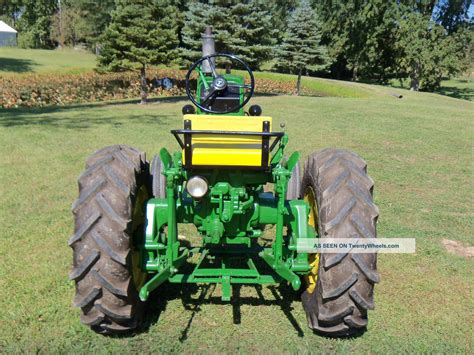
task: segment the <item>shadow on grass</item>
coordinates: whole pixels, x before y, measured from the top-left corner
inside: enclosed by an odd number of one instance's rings
[[[439,94],[441,95],[464,100],[474,101],[474,90],[469,87],[462,87],[464,83],[465,84],[469,83],[469,80],[458,79],[454,80],[462,85],[460,87],[446,83],[441,83],[442,87],[431,92],[433,93]],[[394,81],[390,83],[382,83],[375,80],[361,80],[358,82],[362,83],[374,85],[379,85],[387,87],[392,87],[398,89],[403,89],[409,91],[410,89],[408,84],[401,86],[398,80]],[[429,92],[431,91],[421,91],[424,92]]]
[[[127,100],[122,100],[81,104],[74,104],[62,106],[26,107],[3,109],[0,108],[0,127],[12,127],[34,125],[49,125],[75,129],[88,128],[93,125],[104,124],[121,125],[126,118],[122,116],[114,117],[94,111],[103,108],[112,108],[117,107],[118,111],[121,106],[139,104],[140,99],[131,99]],[[162,123],[159,119],[165,119],[172,116],[159,114],[159,104],[168,103],[176,103],[183,102],[183,105],[189,103],[187,96],[182,95],[180,96],[151,98],[147,101],[149,106],[157,105],[157,115],[145,114],[139,118],[142,123]],[[277,96],[277,94],[265,93],[254,95],[257,97],[264,97]],[[176,111],[176,115],[182,114],[180,109]],[[81,117],[77,117],[77,113],[81,113]],[[48,116],[50,114],[55,116]]]
[[[139,330],[140,333],[145,332],[154,324],[160,321],[160,316],[166,309],[168,302],[178,299],[181,300],[184,309],[188,311],[189,317],[186,325],[181,331],[179,341],[183,343],[187,340],[190,331],[192,327],[195,316],[201,311],[203,305],[211,305],[222,306],[232,304],[233,324],[240,325],[242,320],[241,305],[261,307],[264,306],[278,306],[282,313],[286,317],[293,327],[299,337],[303,337],[304,333],[300,325],[292,313],[293,308],[292,303],[299,300],[299,294],[293,290],[290,286],[283,282],[277,285],[269,285],[268,288],[271,292],[271,296],[266,298],[263,294],[261,285],[254,285],[258,297],[241,296],[242,284],[232,284],[232,296],[230,302],[222,301],[221,297],[214,295],[216,284],[212,283],[199,285],[191,283],[189,284],[178,284],[166,283],[159,287],[151,296],[148,305],[148,310],[143,323]],[[261,274],[272,274],[268,265],[258,258],[254,259],[257,268]],[[194,269],[196,265],[193,263],[185,263],[180,270],[184,273],[191,273]],[[237,260],[237,264],[226,264],[235,267],[240,267],[244,264],[239,265]],[[246,257],[239,261],[246,264]]]
[[[81,129],[88,128],[95,125],[106,124],[120,126],[125,120],[140,120],[141,123],[163,123],[166,119],[176,117],[173,115],[166,115],[160,114],[158,105],[156,114],[148,112],[138,117],[128,118],[118,115],[111,115],[110,112],[98,112],[93,110],[104,108],[112,108],[116,107],[119,111],[120,106],[138,104],[141,100],[122,100],[118,101],[86,104],[76,104],[64,106],[51,106],[35,108],[22,108],[0,109],[0,127],[11,127],[35,125],[49,125],[59,127],[75,129]],[[178,97],[153,98],[149,100],[149,105],[164,103],[175,103],[185,100],[186,96],[176,96]],[[49,116],[50,113],[55,116]],[[77,116],[80,112],[80,117]]]
[[[34,61],[25,59],[7,58],[0,57],[0,73],[3,72],[14,72],[18,73],[31,72],[35,63]]]
[[[459,99],[474,101],[474,90],[473,90],[469,88],[461,88],[454,86],[442,86],[441,88],[435,91],[435,93]]]
[[[166,310],[167,303],[172,300],[181,299],[184,309],[190,312],[189,318],[187,324],[181,331],[180,342],[185,342],[191,329],[196,314],[200,312],[203,305],[225,305],[229,302],[222,301],[221,297],[213,295],[216,285],[212,284],[199,285],[193,284],[177,284],[165,283],[155,292],[151,296],[148,302],[147,314],[142,325],[138,331],[140,333],[146,332],[154,324],[160,321],[161,314]],[[233,323],[237,325],[241,324],[241,313],[240,309],[242,305],[247,305],[260,307],[265,306],[279,306],[281,310],[293,327],[299,337],[303,337],[304,333],[298,322],[292,313],[292,302],[297,301],[297,293],[293,291],[290,287],[283,283],[277,286],[268,286],[274,299],[265,298],[262,292],[262,286],[258,285],[254,286],[256,290],[258,297],[243,297],[240,293],[242,285],[232,285],[232,298],[230,302],[232,306],[233,316]],[[196,298],[192,296],[199,296]]]

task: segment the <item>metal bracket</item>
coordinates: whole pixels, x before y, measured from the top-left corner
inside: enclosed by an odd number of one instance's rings
[[[276,259],[272,253],[272,248],[268,248],[259,254],[266,262],[269,266],[273,268],[276,273],[284,279],[290,282],[293,288],[296,292],[301,286],[301,281],[298,275],[295,274],[284,262],[276,260]]]
[[[185,162],[185,167],[190,168],[192,165],[192,134],[190,133],[185,133],[184,136],[184,142]],[[184,129],[187,130],[191,130],[192,128],[191,124],[191,120],[186,119],[185,121],[184,119]]]
[[[263,168],[264,168],[268,167],[269,157],[269,150],[270,152],[269,145],[269,136],[262,136],[262,151],[261,164]],[[263,121],[263,123],[262,132],[266,133],[270,131],[270,122],[268,121]]]

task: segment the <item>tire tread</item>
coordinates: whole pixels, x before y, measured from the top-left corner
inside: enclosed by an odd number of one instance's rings
[[[355,153],[339,149],[328,148],[310,155],[306,161],[302,183],[302,193],[309,187],[314,191],[318,210],[318,231],[320,238],[352,238],[371,239],[376,238],[376,223],[379,211],[373,200],[373,181],[367,174],[367,163]],[[309,326],[317,332],[332,336],[348,336],[364,330],[367,324],[367,311],[374,308],[373,292],[374,284],[381,280],[376,268],[376,254],[360,254],[343,252],[336,254],[322,254],[318,275],[317,287],[313,293],[303,292],[302,299]]]
[[[71,208],[75,219],[75,231],[68,241],[73,250],[74,266],[69,276],[76,282],[76,294],[72,304],[82,310],[81,322],[99,333],[106,334],[133,330],[140,323],[136,320],[141,318],[142,305],[138,296],[138,292],[132,284],[130,252],[132,243],[131,222],[134,203],[139,187],[144,185],[148,186],[149,177],[148,164],[145,159],[145,155],[134,148],[122,145],[114,145],[97,151],[87,159],[85,171],[78,177],[79,196]]]

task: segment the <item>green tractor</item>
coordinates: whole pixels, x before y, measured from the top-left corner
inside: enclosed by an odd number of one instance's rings
[[[231,54],[215,54],[212,35],[208,33],[204,36],[203,57],[191,65],[186,77],[186,93],[193,104],[183,107],[183,128],[171,131],[181,148],[172,155],[164,148],[149,163],[142,152],[129,146],[117,145],[101,149],[87,159],[85,171],[78,177],[79,197],[72,206],[76,226],[68,244],[73,248],[73,267],[69,277],[76,283],[75,306],[81,308],[81,321],[99,333],[107,334],[132,331],[140,326],[150,293],[166,282],[177,283],[220,284],[223,301],[230,301],[234,284],[261,285],[287,283],[300,295],[310,328],[323,335],[346,336],[366,330],[368,310],[374,308],[373,289],[379,278],[376,268],[376,253],[321,253],[302,250],[299,246],[328,238],[375,238],[378,210],[372,200],[373,181],[367,174],[365,161],[350,151],[328,148],[309,155],[301,178],[298,151],[287,156],[288,135],[274,128],[271,116],[263,116],[261,108],[255,105],[244,111],[255,89],[255,79],[246,62]],[[194,224],[200,237],[196,246],[178,237],[178,224]],[[273,227],[274,238],[270,246],[260,240],[267,225]],[[238,76],[231,73],[231,65],[240,69]],[[226,69],[219,68],[225,62]]]

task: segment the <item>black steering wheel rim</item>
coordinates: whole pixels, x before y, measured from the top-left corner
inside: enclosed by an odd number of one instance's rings
[[[216,53],[211,55],[205,56],[194,62],[191,66],[186,75],[186,93],[191,102],[202,111],[207,113],[220,114],[225,114],[238,111],[246,105],[249,101],[253,95],[255,88],[255,81],[253,73],[248,64],[238,57],[232,54],[222,53]],[[203,61],[207,60],[211,63],[211,59],[217,57],[226,57],[237,62],[241,64],[247,72],[249,74],[251,82],[248,94],[243,95],[248,95],[243,102],[238,105],[227,110],[222,111],[218,111],[209,109],[198,103],[191,93],[190,82],[190,77],[192,73],[198,65],[200,65]]]

